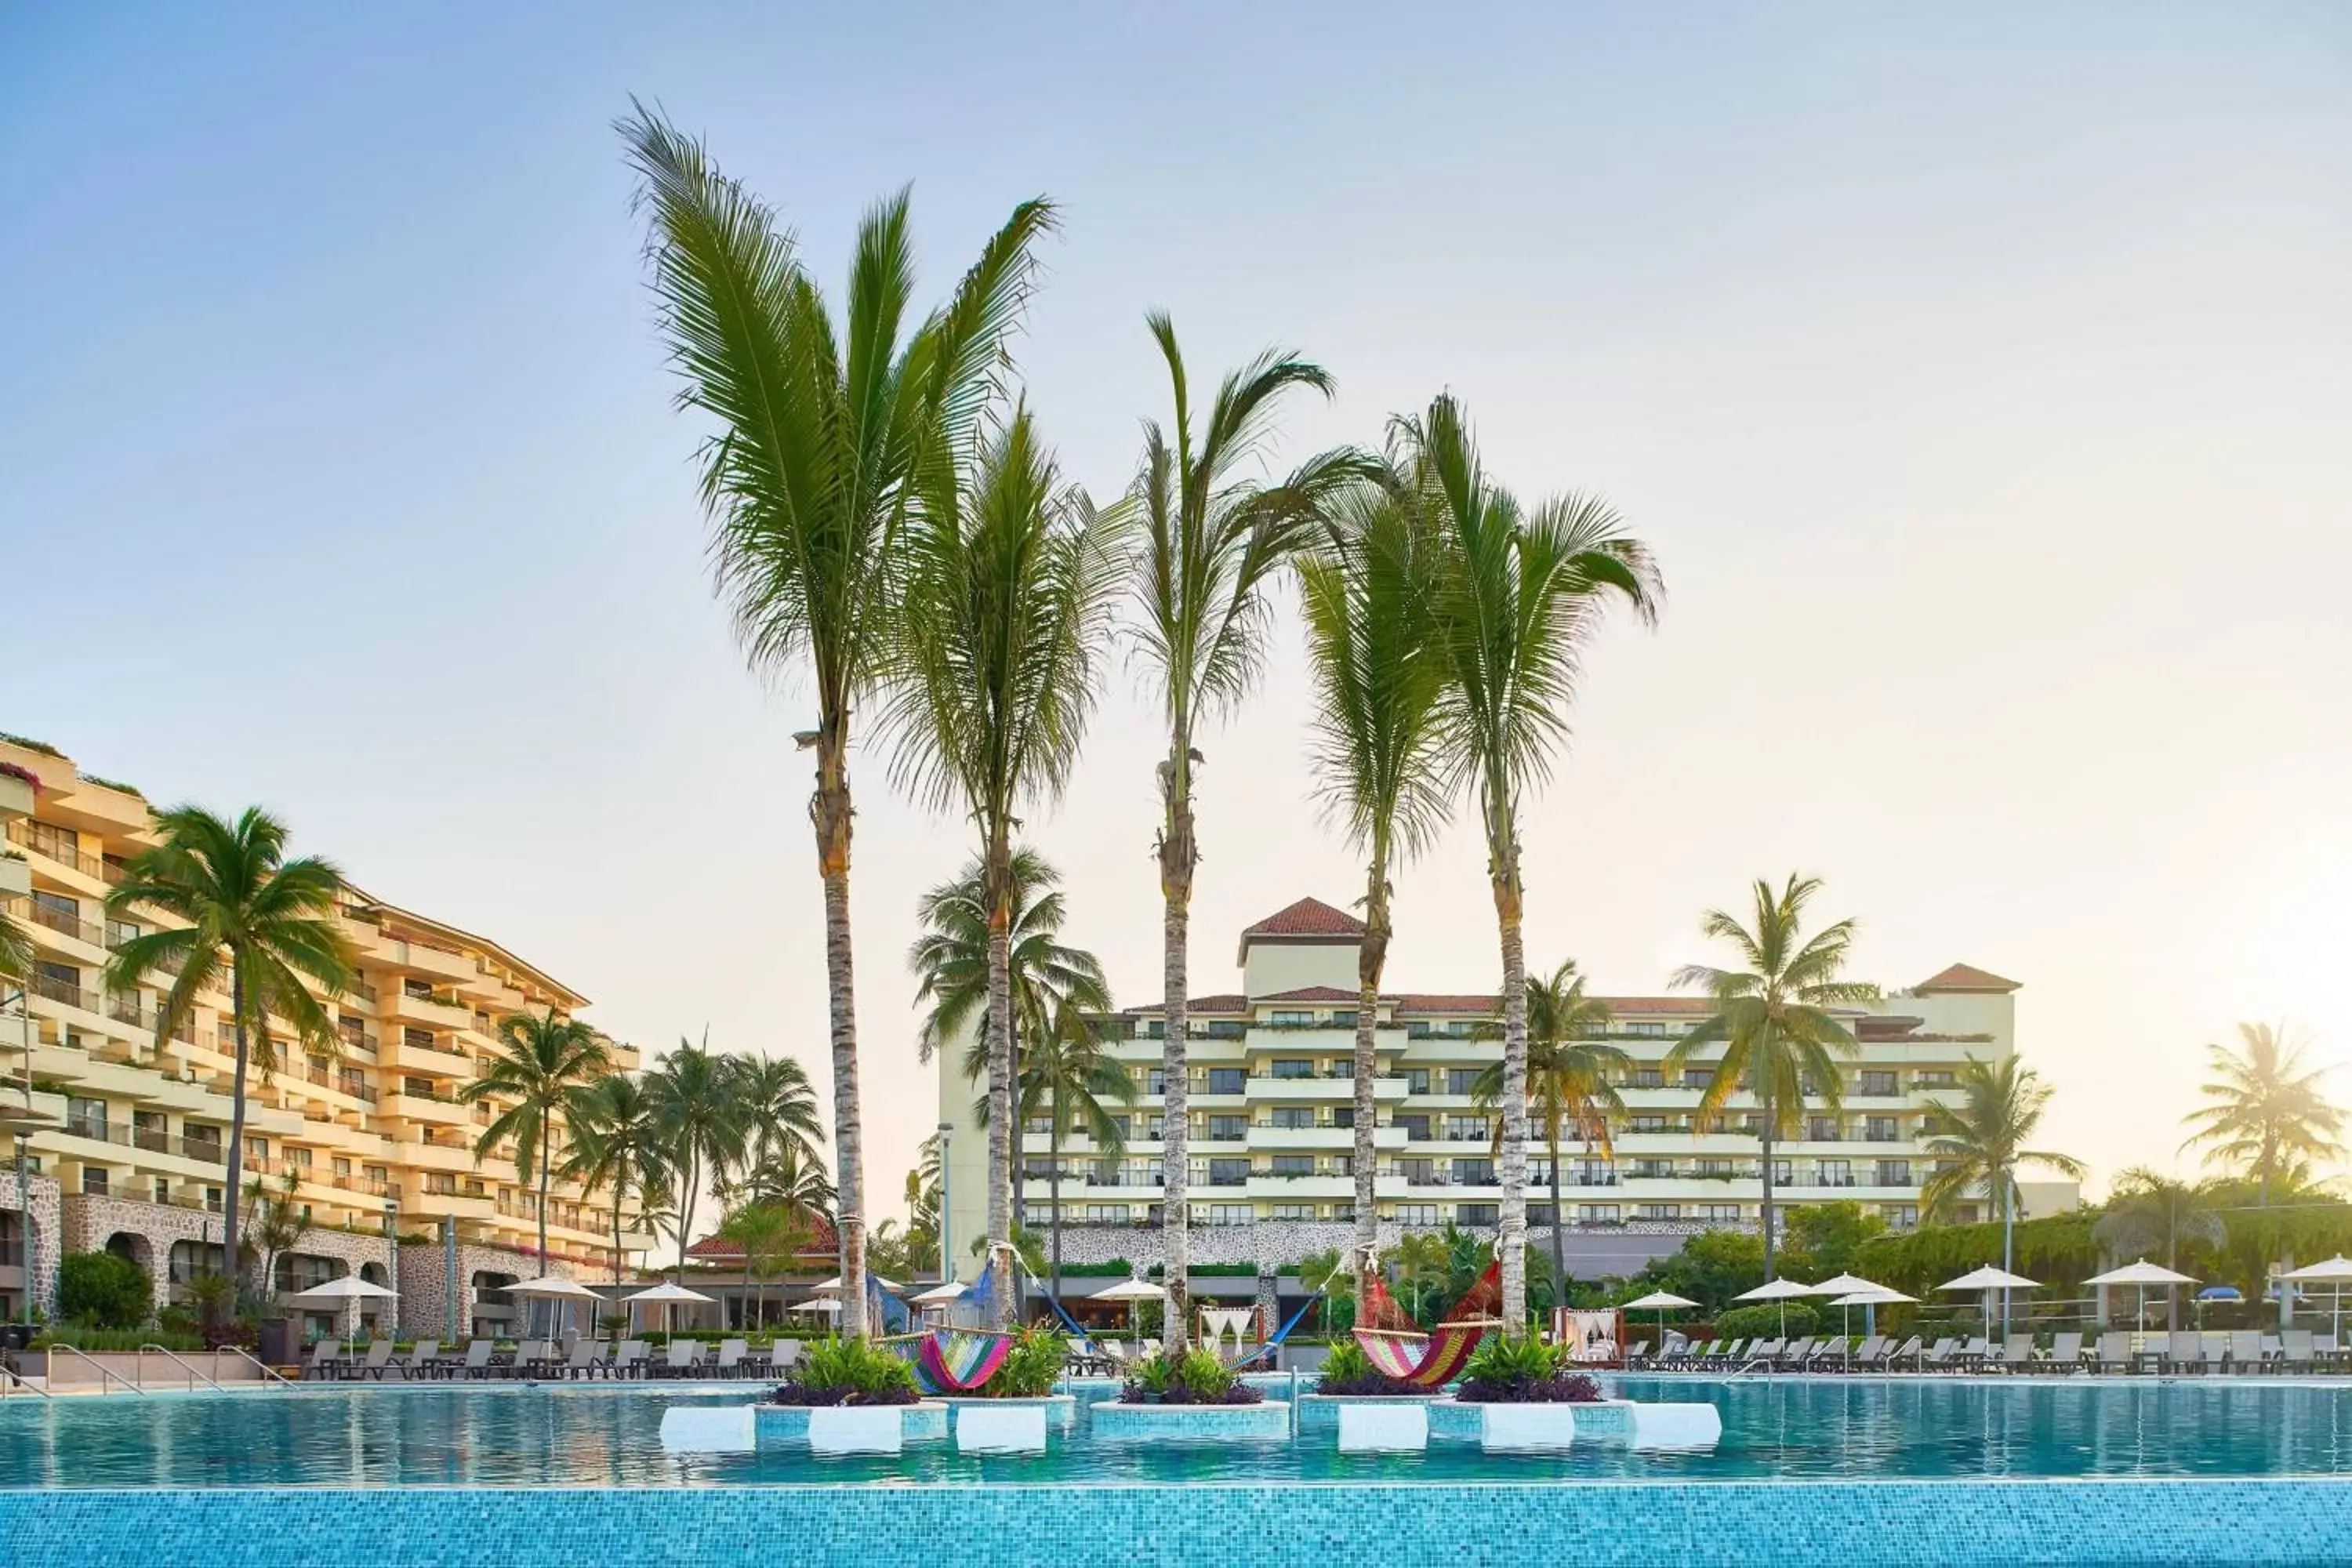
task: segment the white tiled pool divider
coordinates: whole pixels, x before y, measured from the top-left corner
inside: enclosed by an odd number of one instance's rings
[[[755,1412],[751,1405],[715,1407],[711,1406],[669,1406],[663,1415],[660,1430],[661,1444],[666,1452],[728,1453],[751,1452],[756,1448]]]
[[[1575,1406],[1566,1404],[1486,1404],[1480,1410],[1480,1442],[1487,1452],[1558,1451],[1570,1448],[1576,1436]]]
[[[1247,1405],[1132,1405],[1114,1400],[1093,1404],[1090,1415],[1093,1437],[1099,1441],[1187,1442],[1192,1441],[1236,1442],[1282,1441],[1290,1438],[1290,1405],[1286,1401],[1269,1400]]]
[[[1418,1452],[1426,1448],[1429,1438],[1428,1410],[1424,1405],[1415,1404],[1344,1405],[1338,1413],[1338,1448],[1342,1452]]]
[[[902,1407],[839,1405],[811,1408],[807,1432],[812,1451],[821,1455],[870,1454],[899,1454],[903,1440]]]
[[[994,1398],[972,1398],[952,1397],[923,1403],[943,1405],[951,1414],[971,1405],[997,1408],[1032,1405],[1042,1410],[1048,1428],[1067,1433],[1076,1426],[1077,1398],[1070,1394],[1063,1394],[1034,1397]],[[909,1441],[918,1440],[923,1434],[910,1422],[907,1436]]]
[[[1720,1442],[1723,1427],[1719,1410],[1710,1403],[1663,1404],[1636,1404],[1630,1405],[1633,1420],[1632,1447],[1636,1450],[1711,1450]]]
[[[1043,1453],[1046,1445],[1046,1411],[1042,1405],[1025,1403],[992,1405],[984,1402],[962,1404],[954,1413],[954,1435],[958,1451],[980,1453]]]

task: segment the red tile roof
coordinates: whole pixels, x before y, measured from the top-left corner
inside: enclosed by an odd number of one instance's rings
[[[1364,922],[1344,910],[1313,898],[1304,898],[1244,930],[1241,935],[1237,963],[1246,963],[1248,949],[1254,938],[1277,939],[1359,939],[1366,929]]]
[[[1965,963],[1955,963],[1914,987],[1918,995],[1943,993],[2008,994],[2021,988],[2021,984]]]
[[[1354,1002],[1360,1000],[1360,993],[1325,985],[1313,985],[1255,998],[1257,1002]]]
[[[692,1243],[685,1249],[688,1258],[699,1262],[715,1265],[740,1263],[744,1256],[740,1245],[714,1232]],[[823,1215],[816,1215],[810,1237],[794,1254],[799,1258],[835,1257],[838,1251],[837,1236],[830,1220]]]
[[[1495,994],[1402,994],[1391,998],[1395,1011],[1402,1013],[1468,1013],[1485,1016],[1496,1015],[1499,1011],[1499,999]]]
[[[1222,994],[1187,999],[1186,1005],[1188,1015],[1201,1013],[1241,1013],[1249,1005],[1249,998],[1240,994]],[[1159,1016],[1164,1010],[1162,1004],[1158,1002],[1124,1008],[1122,1016]]]

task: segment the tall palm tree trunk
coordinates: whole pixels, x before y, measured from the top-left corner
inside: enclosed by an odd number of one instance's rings
[[[1009,903],[993,853],[990,868],[988,958],[989,1094],[990,1110],[988,1221],[992,1258],[998,1268],[997,1287],[992,1294],[992,1310],[1000,1326],[1011,1321],[1019,1289],[1013,1244],[1020,1140],[1018,1099],[1012,1079],[1012,1006],[1010,972]]]
[[[1356,1302],[1368,1300],[1371,1279],[1377,1269],[1378,1245],[1376,1111],[1376,1015],[1391,930],[1384,840],[1376,840],[1368,874],[1365,930],[1360,943],[1359,970],[1360,984],[1354,1055],[1353,1102],[1354,1252]]]
[[[540,1279],[548,1275],[549,1243],[548,1238],[548,1211],[550,1178],[550,1142],[549,1113],[542,1110],[539,1153],[539,1174],[537,1198],[537,1230]]]
[[[1762,1222],[1765,1282],[1774,1280],[1776,1254],[1774,1215],[1773,1118],[1767,1100],[1759,1126],[1761,1195],[1760,1214]]]
[[[1055,1306],[1059,1308],[1062,1285],[1062,1247],[1063,1216],[1061,1198],[1062,1114],[1057,1089],[1049,1137],[1051,1224],[1051,1273],[1050,1296]]]
[[[1565,1224],[1561,1205],[1559,1165],[1560,1157],[1559,1121],[1555,1113],[1547,1118],[1547,1138],[1549,1164],[1549,1185],[1552,1221],[1550,1238],[1554,1272],[1555,1309],[1565,1308],[1568,1292],[1568,1276],[1565,1264],[1564,1237]]]
[[[852,806],[845,765],[846,715],[837,715],[824,724],[818,740],[818,786],[812,806],[824,905],[825,943],[835,1102],[835,1182],[839,1269],[843,1283],[844,1332],[856,1339],[866,1332],[866,1238],[862,1207],[862,1138],[849,899]]]
[[[1522,902],[1515,829],[1505,813],[1495,852],[1493,887],[1500,937],[1504,1015],[1504,1069],[1500,1226],[1496,1244],[1506,1333],[1517,1334],[1525,1331],[1527,1310],[1525,1258],[1528,1050],[1528,1018],[1522,929]]]
[[[700,1154],[690,1142],[686,1167],[686,1178],[679,1196],[677,1239],[678,1251],[673,1283],[681,1283],[699,1182]]]
[[[1165,1268],[1164,1343],[1171,1352],[1182,1351],[1189,1343],[1189,1098],[1187,1016],[1189,907],[1197,857],[1189,793],[1190,739],[1180,723],[1162,781],[1166,810],[1160,851],[1163,901],[1163,1257]]]
[[[231,1121],[226,1155],[227,1175],[224,1204],[224,1272],[237,1284],[240,1294],[246,1286],[238,1250],[243,1140],[247,1117],[246,1097],[248,1065],[247,998],[241,958],[232,950],[232,1003],[235,1039],[235,1055]]]

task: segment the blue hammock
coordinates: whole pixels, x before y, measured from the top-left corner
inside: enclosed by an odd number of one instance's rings
[[[1234,1364],[1236,1371],[1262,1359],[1270,1359],[1307,1314],[1323,1300],[1324,1292],[1318,1291],[1298,1309],[1266,1342],[1239,1358]]]

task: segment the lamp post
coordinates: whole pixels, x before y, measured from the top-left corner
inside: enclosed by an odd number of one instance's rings
[[[940,1279],[943,1283],[954,1278],[950,1241],[951,1223],[951,1204],[950,1152],[953,1125],[943,1121],[937,1128],[941,1181],[941,1189],[939,1217]]]
[[[399,1337],[400,1315],[398,1234],[397,1230],[398,1203],[397,1196],[387,1194],[383,1205],[388,1271],[387,1281],[393,1292],[387,1306],[390,1337],[395,1340]]]

